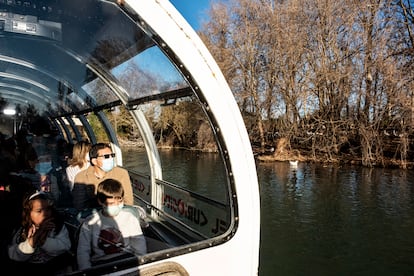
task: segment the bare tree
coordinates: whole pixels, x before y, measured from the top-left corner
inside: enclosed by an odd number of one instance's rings
[[[244,115],[253,117],[255,121],[256,130],[259,135],[259,140],[262,148],[264,147],[265,141],[261,103],[263,100],[261,92],[261,76],[263,61],[263,55],[259,54],[264,51],[261,41],[262,28],[266,28],[260,12],[264,8],[260,5],[261,1],[242,0],[240,1],[230,1],[232,5],[226,6],[221,4],[213,5],[210,14],[212,19],[210,23],[206,25],[203,37],[213,54],[219,62],[226,76],[239,103],[241,111]],[[230,59],[227,61],[223,60],[226,57]]]
[[[259,142],[262,152],[266,143],[276,144],[268,134],[277,131],[278,137],[284,139],[284,145],[309,149],[314,158],[335,161],[343,155],[351,155],[355,158],[360,157],[364,166],[384,165],[384,158],[394,151],[393,158],[400,158],[403,165],[409,155],[413,125],[414,102],[413,97],[413,23],[414,15],[410,0],[371,0],[365,1],[343,0],[278,1],[264,0],[235,0],[212,5],[211,20],[201,32],[203,38],[222,68],[234,92],[246,121],[252,142]]]

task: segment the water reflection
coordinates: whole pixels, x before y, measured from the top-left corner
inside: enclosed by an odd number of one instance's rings
[[[261,192],[262,221],[261,244],[260,275],[272,275],[276,272],[281,275],[370,275],[374,274],[389,275],[411,275],[414,271],[414,246],[413,171],[351,167],[323,166],[308,164],[300,164],[294,169],[290,168],[288,163],[279,162],[270,164],[258,164],[258,173]]]

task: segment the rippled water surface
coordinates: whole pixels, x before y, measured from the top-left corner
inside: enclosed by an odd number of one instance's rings
[[[261,222],[260,275],[414,275],[414,214],[413,171],[384,169],[370,169],[358,167],[346,167],[322,166],[311,164],[299,164],[297,168],[293,168],[287,163],[258,164],[258,173],[261,197]]]

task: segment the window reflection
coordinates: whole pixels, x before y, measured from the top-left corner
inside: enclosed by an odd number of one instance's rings
[[[144,97],[182,88],[189,86],[181,75],[174,66],[158,47],[151,47],[142,52],[116,67],[112,71],[112,73],[119,82],[128,92],[130,100]]]

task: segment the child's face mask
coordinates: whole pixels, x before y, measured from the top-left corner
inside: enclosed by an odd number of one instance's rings
[[[116,216],[119,214],[122,209],[124,205],[122,202],[120,204],[116,205],[105,206],[104,209],[105,213],[111,217]]]

